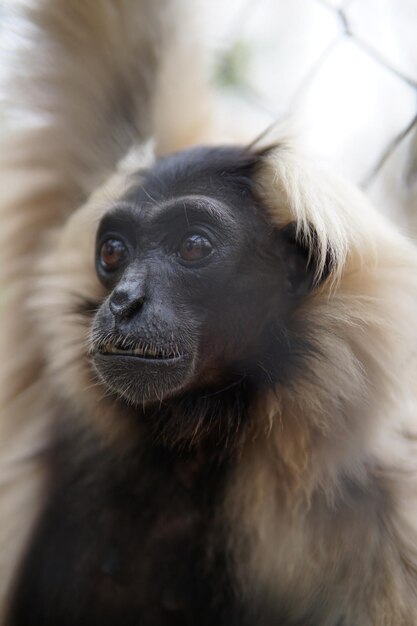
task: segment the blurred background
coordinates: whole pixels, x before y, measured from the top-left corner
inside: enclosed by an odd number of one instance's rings
[[[246,136],[252,137],[289,114],[293,117],[306,149],[362,187],[379,210],[391,216],[404,231],[417,237],[417,0],[199,0],[204,24],[202,38],[207,36],[214,51],[213,80],[220,111],[224,111],[227,128],[234,124],[236,137],[242,137],[242,125]],[[0,0],[0,37],[3,6],[4,0]]]
[[[214,77],[217,97],[231,119],[257,133],[288,114],[294,116],[307,149],[362,187],[379,209],[392,217],[402,229],[417,236],[417,0],[227,0],[210,0],[210,31],[216,46]]]

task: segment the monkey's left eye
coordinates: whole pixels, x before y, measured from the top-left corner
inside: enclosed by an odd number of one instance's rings
[[[99,261],[102,268],[107,272],[113,272],[119,269],[127,258],[128,252],[127,248],[123,241],[111,238],[103,242],[100,248],[99,255]]]
[[[213,249],[212,245],[206,237],[198,234],[193,234],[187,236],[182,242],[178,250],[178,254],[183,261],[192,262],[199,261],[209,256]]]

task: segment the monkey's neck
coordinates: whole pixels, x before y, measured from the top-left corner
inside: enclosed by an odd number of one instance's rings
[[[227,456],[242,440],[250,422],[250,417],[257,393],[251,384],[246,379],[235,379],[222,388],[207,388],[191,390],[178,397],[167,400],[158,405],[149,406],[139,410],[137,418],[145,426],[145,434],[153,445],[160,445],[181,452],[185,450],[209,450],[212,456],[219,459]]]

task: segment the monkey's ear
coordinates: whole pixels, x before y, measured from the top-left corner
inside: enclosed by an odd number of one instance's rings
[[[306,294],[326,280],[331,271],[332,261],[330,251],[327,255],[324,268],[318,276],[318,259],[317,236],[312,228],[308,237],[299,234],[297,227],[295,222],[291,222],[285,227],[279,230],[280,245],[282,252],[286,274],[285,278],[287,287],[290,293],[296,297],[300,297]]]

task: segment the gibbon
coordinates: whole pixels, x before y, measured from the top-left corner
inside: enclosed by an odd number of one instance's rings
[[[37,3],[47,40],[58,46],[65,73],[55,84],[54,67],[45,66],[44,89],[36,89],[42,62],[26,77],[12,76],[9,94],[20,92],[34,123],[13,127],[2,152],[1,249],[4,298],[1,329],[2,361],[0,556],[3,620],[7,626],[136,625],[414,626],[417,622],[417,522],[416,429],[417,249],[343,180],[321,171],[284,138],[270,145],[197,146],[183,150],[175,133],[162,146],[155,126],[157,156],[136,150],[101,184],[107,169],[131,144],[125,110],[106,115],[116,96],[130,100],[142,84],[135,81],[121,87],[117,73],[108,77],[103,48],[86,46],[85,67],[71,64],[70,33],[87,43],[78,30],[95,10],[80,3]],[[101,18],[110,6],[109,33],[117,12],[113,2],[99,2]],[[97,63],[104,73],[95,86],[86,77]],[[153,105],[135,102],[134,110],[146,117]],[[45,54],[37,34],[31,52]],[[105,28],[95,17],[85,30]],[[125,2],[120,7],[134,14],[133,3]],[[145,130],[136,132],[136,143],[147,137]],[[30,11],[28,25],[38,25]]]

